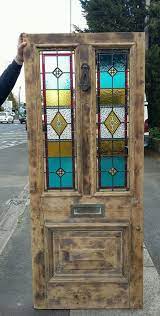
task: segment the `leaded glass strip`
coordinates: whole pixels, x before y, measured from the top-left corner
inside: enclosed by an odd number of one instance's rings
[[[96,71],[97,89],[97,136],[97,184],[98,190],[103,189],[108,189],[114,191],[114,190],[123,189],[127,190],[129,185],[128,181],[129,177],[128,162],[128,132],[129,118],[128,114],[129,100],[129,74],[128,61],[129,55],[127,50],[100,50],[102,51],[97,51],[96,56],[97,67]]]

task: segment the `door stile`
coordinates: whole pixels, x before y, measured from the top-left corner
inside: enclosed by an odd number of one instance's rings
[[[28,144],[29,158],[29,171],[30,193],[31,216],[32,226],[32,280],[33,292],[35,307],[44,308],[45,304],[45,295],[46,291],[45,284],[45,275],[44,252],[44,229],[42,225],[42,217],[40,197],[43,190],[43,171],[42,164],[43,158],[42,135],[41,105],[40,91],[39,70],[39,55],[37,51],[35,46],[27,39],[28,44],[24,54],[25,64],[25,78],[27,85],[26,93],[27,113]]]
[[[82,179],[82,191],[84,195],[90,195],[91,191],[91,145],[90,141],[91,137],[90,129],[91,113],[91,88],[90,88],[86,91],[82,91],[82,86],[79,91],[80,97],[81,119],[81,133],[80,137],[81,149],[81,165],[83,178]],[[90,49],[89,45],[80,45],[79,48],[79,54],[80,60],[79,58],[80,63],[79,64],[80,72],[79,83],[81,82],[82,76],[82,68],[81,68],[83,64],[87,64],[90,67],[89,72],[89,81],[91,78],[91,74],[90,74],[92,70],[92,64],[90,60],[90,55],[89,53]]]
[[[130,308],[143,308],[143,183],[144,161],[144,153],[142,149],[144,145],[144,97],[145,63],[144,65],[145,57],[145,33],[136,33],[136,69],[135,102],[136,110],[134,114],[135,115],[134,119],[135,123],[134,135],[135,139],[134,144],[134,184],[135,192],[133,201],[132,205],[131,218],[132,227],[131,250],[131,262],[130,285]]]

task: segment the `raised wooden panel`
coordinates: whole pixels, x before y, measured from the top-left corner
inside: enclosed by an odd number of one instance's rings
[[[48,287],[48,307],[58,309],[64,308],[77,309],[87,308],[85,309],[92,308],[90,309],[97,308],[129,308],[129,288],[128,284],[123,283],[119,284],[108,283],[107,286],[105,282],[99,283],[80,283],[71,281],[66,283],[62,279],[62,282],[56,283],[49,283],[47,289]]]
[[[47,253],[52,254],[50,257],[46,257],[49,271],[48,280],[52,278],[56,280],[62,277],[66,280],[68,278],[79,279],[92,278],[100,280],[102,278],[109,282],[111,277],[113,282],[119,280],[128,282],[129,251],[129,227],[127,223],[122,225],[118,223],[116,224],[100,223],[98,226],[94,224],[78,224],[78,228],[76,223],[70,224],[53,225],[53,227],[51,222],[46,229],[46,243]]]

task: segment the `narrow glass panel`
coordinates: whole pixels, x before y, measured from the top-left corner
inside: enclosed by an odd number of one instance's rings
[[[114,191],[114,190],[123,189],[127,190],[129,185],[128,158],[128,129],[129,117],[128,113],[129,99],[129,86],[128,51],[110,50],[100,50],[102,51],[97,51],[96,56],[97,67],[96,71],[97,89],[97,157],[97,184],[98,190],[103,189],[108,189]]]
[[[78,179],[75,175],[76,159],[76,154],[74,144],[74,137],[75,101],[75,90],[74,63],[73,52],[69,51],[64,52],[60,51],[49,52],[41,53],[42,71],[42,82],[43,100],[42,102],[44,106],[44,123],[45,151],[44,160],[45,158],[46,189],[57,189],[61,190],[66,189],[76,189],[75,178]]]

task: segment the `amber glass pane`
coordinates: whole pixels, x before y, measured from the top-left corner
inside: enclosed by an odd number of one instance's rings
[[[63,105],[67,106],[71,106],[71,92],[70,90],[66,91],[68,90],[59,90],[59,106],[63,106]]]
[[[101,155],[105,155],[120,154],[125,153],[125,141],[123,140],[105,140],[100,142],[100,153]]]
[[[48,142],[48,157],[60,157],[58,156],[68,157],[72,156],[72,142],[70,141],[62,141],[58,142],[58,141],[56,142]]]
[[[58,104],[58,91],[56,90],[46,90],[46,106],[57,106]]]
[[[100,105],[114,104],[115,105],[125,105],[125,89],[101,89],[100,92]]]

